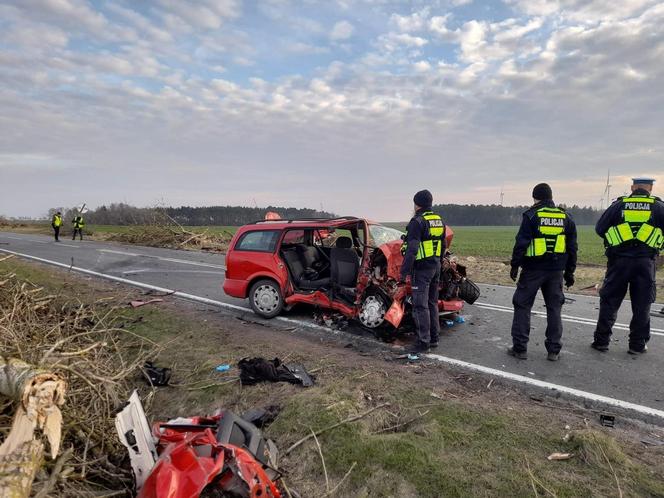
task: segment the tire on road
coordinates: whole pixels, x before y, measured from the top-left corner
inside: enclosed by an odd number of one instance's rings
[[[251,286],[248,297],[251,308],[256,314],[264,318],[273,318],[280,314],[284,306],[284,302],[280,287],[274,280],[268,279],[263,279],[256,282]]]

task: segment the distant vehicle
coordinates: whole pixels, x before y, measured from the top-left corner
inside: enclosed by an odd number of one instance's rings
[[[367,328],[391,327],[398,328],[411,311],[410,286],[398,286],[399,273],[403,260],[401,252],[403,232],[364,219],[351,217],[328,219],[262,220],[241,227],[233,237],[226,255],[226,272],[223,290],[229,296],[248,299],[253,311],[264,318],[272,318],[300,303],[307,304],[338,312],[350,319],[356,319]],[[479,295],[478,287],[466,278],[465,268],[453,261],[448,254],[444,257],[441,274],[439,309],[442,316],[459,313],[463,308],[465,300],[472,303]],[[446,234],[447,248],[452,244],[453,231],[448,227]]]

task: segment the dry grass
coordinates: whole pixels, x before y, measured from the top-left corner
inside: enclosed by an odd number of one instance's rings
[[[133,335],[115,322],[117,308],[103,301],[89,305],[75,299],[46,294],[42,288],[19,280],[14,273],[0,275],[0,349],[4,356],[18,358],[29,363],[57,373],[66,379],[69,386],[63,410],[63,456],[56,462],[47,462],[47,469],[38,473],[32,492],[58,496],[99,496],[100,492],[130,489],[132,481],[130,472],[124,464],[127,452],[118,441],[114,425],[114,412],[127,398],[132,384],[145,360],[155,354],[156,346],[146,339]],[[15,407],[4,399],[0,407],[0,432],[8,433]]]
[[[232,235],[228,233],[211,232],[207,228],[200,231],[192,231],[179,224],[162,210],[154,210],[152,219],[146,224],[128,228],[122,231],[109,233],[103,239],[124,243],[155,247],[179,249],[204,250],[218,252],[226,251]]]

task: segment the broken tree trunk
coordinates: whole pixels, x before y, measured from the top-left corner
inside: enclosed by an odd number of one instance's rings
[[[18,406],[10,433],[0,447],[0,495],[11,497],[25,497],[29,496],[33,479],[43,460],[43,444],[34,438],[37,427],[42,430],[49,442],[52,457],[56,457],[60,447],[62,416],[59,407],[63,404],[66,387],[64,380],[57,375],[30,365],[20,360],[11,358],[0,358],[0,393],[16,402]]]

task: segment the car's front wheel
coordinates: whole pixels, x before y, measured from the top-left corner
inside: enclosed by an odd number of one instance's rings
[[[252,285],[249,294],[249,300],[251,308],[255,313],[264,318],[272,318],[278,315],[283,308],[283,298],[279,286],[273,280],[265,279],[258,281]]]

